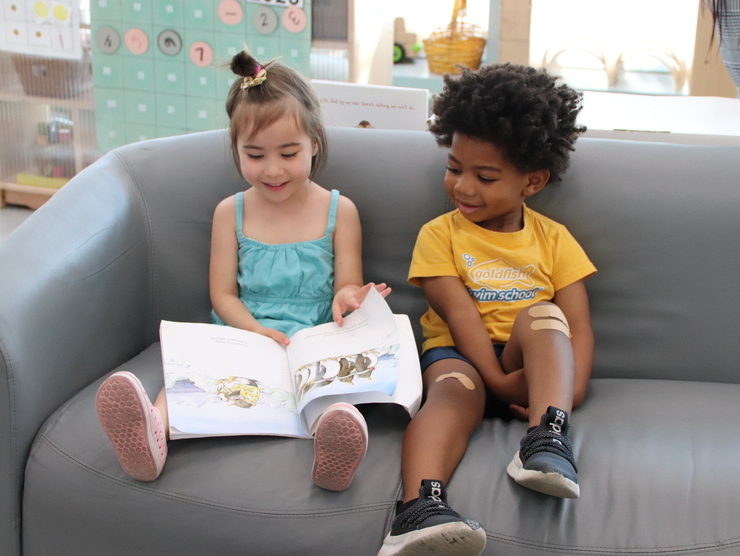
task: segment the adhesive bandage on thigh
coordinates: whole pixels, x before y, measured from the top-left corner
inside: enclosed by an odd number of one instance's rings
[[[571,336],[567,320],[561,309],[555,305],[539,305],[529,308],[528,314],[535,319],[531,324],[531,328],[534,330],[550,329],[560,331],[570,338]]]
[[[452,378],[456,379],[467,389],[471,391],[475,389],[475,385],[471,379],[463,373],[457,372],[453,372],[441,375],[437,378],[435,382],[439,382],[443,380],[448,378]]]

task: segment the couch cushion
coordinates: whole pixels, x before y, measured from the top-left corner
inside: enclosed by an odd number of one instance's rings
[[[335,494],[312,485],[313,441],[302,439],[267,437],[212,438],[170,441],[168,458],[161,476],[152,483],[139,483],[128,477],[122,470],[95,414],[95,396],[100,380],[78,394],[51,417],[36,442],[28,465],[24,504],[24,554],[52,555],[207,554],[219,545],[219,554],[277,554],[275,546],[287,546],[294,554],[321,554],[326,546],[337,554],[351,554],[357,545],[374,545],[381,539],[399,488],[401,438],[408,417],[394,406],[377,406],[366,412],[370,435],[369,450],[349,490]],[[130,370],[140,377],[153,400],[163,383],[160,351],[158,342],[118,370]]]
[[[158,554],[163,556],[208,553],[216,545],[221,555],[375,555],[383,539],[400,486],[400,450],[402,433],[408,419],[389,405],[364,408],[370,431],[369,451],[350,489],[341,493],[326,492],[311,484],[312,442],[271,436],[171,441],[168,461],[159,480],[141,484],[125,476],[96,418],[94,404],[97,381],[56,412],[39,435],[29,460],[24,500],[24,554],[65,556]],[[736,471],[740,450],[736,441],[740,385],[623,379],[594,379],[586,402],[574,413],[572,434],[582,493],[579,500],[559,500],[524,489],[511,481],[505,471],[527,426],[523,423],[486,420],[474,435],[469,448],[449,487],[451,505],[459,512],[482,522],[489,540],[485,554],[529,555],[556,554],[737,554],[739,550],[740,476]],[[162,384],[159,347],[157,343],[120,369],[136,372],[153,398]]]

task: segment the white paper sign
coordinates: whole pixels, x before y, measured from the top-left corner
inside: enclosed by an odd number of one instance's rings
[[[49,58],[82,59],[82,48],[80,32],[80,7],[78,1],[18,0],[0,0],[0,50]]]
[[[362,85],[340,82],[313,80],[312,83],[317,92],[326,124],[330,126],[409,130],[418,130],[423,131],[427,129],[429,91],[425,89],[368,85]]]

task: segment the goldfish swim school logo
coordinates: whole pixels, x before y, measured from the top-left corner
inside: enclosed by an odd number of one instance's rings
[[[517,285],[528,287],[535,286],[534,281],[531,277],[535,270],[535,265],[528,265],[521,268],[517,268],[502,259],[495,259],[495,260],[484,262],[472,267],[469,271],[469,277],[476,283],[485,287],[498,289],[507,288]]]
[[[470,295],[480,302],[514,302],[526,300],[534,300],[541,287],[536,287],[532,275],[535,270],[535,265],[528,265],[518,269],[501,258],[469,267],[469,278],[482,287],[478,289],[468,288]]]

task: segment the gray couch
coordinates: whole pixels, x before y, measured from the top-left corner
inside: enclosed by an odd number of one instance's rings
[[[219,200],[243,187],[229,154],[226,132],[218,131],[133,144],[113,151],[76,177],[0,246],[0,554],[9,556],[268,555],[375,555],[387,531],[400,489],[400,447],[407,416],[392,405],[363,408],[370,427],[370,450],[349,491],[325,492],[310,483],[311,441],[265,437],[205,439],[173,442],[162,477],[152,483],[138,483],[125,476],[95,416],[94,395],[102,379],[117,368],[135,372],[153,397],[162,385],[157,331],[160,320],[208,321],[207,269],[212,211]],[[568,225],[600,270],[588,283],[596,338],[596,361],[587,401],[573,414],[573,438],[582,493],[579,500],[560,500],[522,489],[504,471],[526,429],[524,422],[483,421],[449,486],[451,506],[482,523],[489,537],[485,555],[740,555],[740,149],[580,139],[563,183],[546,189],[530,201],[533,207]],[[354,199],[363,220],[366,279],[392,285],[391,307],[416,321],[426,307],[421,292],[404,281],[417,231],[424,222],[449,209],[442,182],[446,158],[428,133],[332,128],[329,164],[317,181]]]

